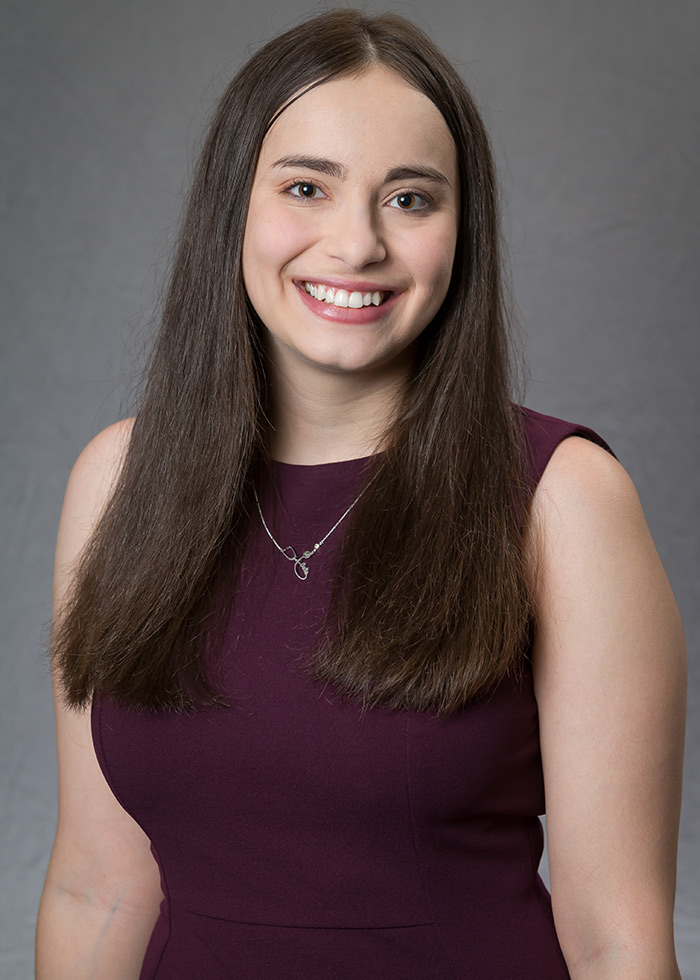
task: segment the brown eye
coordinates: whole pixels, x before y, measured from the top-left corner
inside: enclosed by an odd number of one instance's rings
[[[294,198],[310,201],[324,199],[326,196],[317,184],[302,180],[298,180],[289,184],[283,189],[283,193]]]
[[[415,213],[423,212],[432,210],[432,205],[423,195],[411,192],[404,192],[394,196],[389,203],[391,207],[408,212]]]

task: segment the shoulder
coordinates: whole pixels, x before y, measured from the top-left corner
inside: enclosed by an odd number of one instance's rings
[[[540,545],[543,537],[565,529],[569,519],[575,528],[582,529],[587,520],[624,520],[634,512],[641,517],[641,505],[632,481],[606,441],[596,432],[587,426],[546,415],[522,406],[514,406],[522,428],[526,458],[525,476],[530,488],[529,537],[531,546]]]
[[[116,422],[96,435],[86,446],[78,457],[73,467],[69,478],[66,496],[66,500],[83,512],[101,511],[119,474],[127,450],[135,419],[131,418]]]
[[[565,582],[595,591],[604,570],[613,575],[613,569],[658,560],[635,486],[623,466],[607,450],[585,438],[573,436],[565,439],[555,448],[534,492],[530,515],[529,542],[537,573],[539,594],[557,595]]]
[[[113,424],[95,436],[81,452],[72,469],[67,485],[59,527],[56,550],[55,581],[55,595],[58,600],[62,600],[67,584],[67,571],[82,551],[105,508],[120,472],[129,443],[134,420],[126,419]]]
[[[536,486],[555,452],[561,444],[573,437],[580,437],[594,445],[600,446],[614,457],[612,449],[599,434],[587,426],[540,413],[523,406],[514,406],[516,417],[522,429],[527,465],[526,476],[529,480],[531,489]]]
[[[635,655],[639,655],[652,633],[657,636],[659,649],[666,645],[661,638],[680,637],[678,614],[668,581],[647,525],[639,497],[631,479],[619,462],[601,447],[575,436],[563,441],[554,452],[535,491],[530,518],[528,548],[534,574],[534,590],[540,639],[550,638],[539,646],[558,658],[566,658],[561,641],[568,637],[570,651],[576,650],[581,636],[603,656],[612,655],[622,633],[639,638]],[[590,664],[593,657],[590,647],[584,658]]]
[[[557,524],[575,512],[580,522],[593,517],[597,519],[629,516],[631,512],[641,512],[641,505],[634,484],[625,469],[607,449],[585,437],[574,434],[562,440],[554,449],[534,492],[533,503],[534,519],[540,524]]]
[[[81,476],[98,471],[102,474],[118,469],[128,446],[135,419],[129,418],[114,423],[100,432],[87,444],[78,457],[72,473]]]

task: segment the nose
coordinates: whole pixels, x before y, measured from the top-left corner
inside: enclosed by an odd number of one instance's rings
[[[380,263],[386,257],[387,251],[380,219],[371,203],[354,200],[337,210],[334,222],[327,239],[327,247],[330,256],[343,262],[349,269],[360,270],[370,265]]]

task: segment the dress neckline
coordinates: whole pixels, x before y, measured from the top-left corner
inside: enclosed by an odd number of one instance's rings
[[[374,454],[367,456],[338,461],[309,464],[290,463],[277,460],[271,460],[271,465],[281,473],[295,474],[294,473],[313,475],[314,473],[321,475],[326,473],[339,472],[345,470],[351,472],[356,469],[361,468],[374,458]]]

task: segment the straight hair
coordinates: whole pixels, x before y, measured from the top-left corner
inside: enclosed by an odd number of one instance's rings
[[[259,324],[247,298],[241,270],[241,255],[251,186],[261,145],[274,119],[296,97],[328,80],[360,74],[376,64],[388,67],[429,98],[442,113],[456,146],[461,192],[460,227],[450,287],[440,311],[420,337],[415,371],[370,471],[372,486],[348,518],[325,631],[309,655],[309,671],[366,705],[449,713],[490,692],[522,663],[531,629],[532,604],[523,569],[522,536],[525,499],[521,421],[511,402],[507,326],[502,295],[497,200],[492,154],[481,117],[458,72],[422,31],[397,14],[371,17],[345,8],[310,19],[265,44],[234,77],[217,105],[190,188],[142,400],[118,481],[102,517],[80,559],[67,605],[54,626],[54,650],[69,705],[85,705],[96,692],[144,708],[181,711],[224,699],[205,666],[205,649],[221,637],[226,614],[221,601],[221,581],[237,564],[254,511],[251,501],[254,483],[266,466],[270,395]]]

